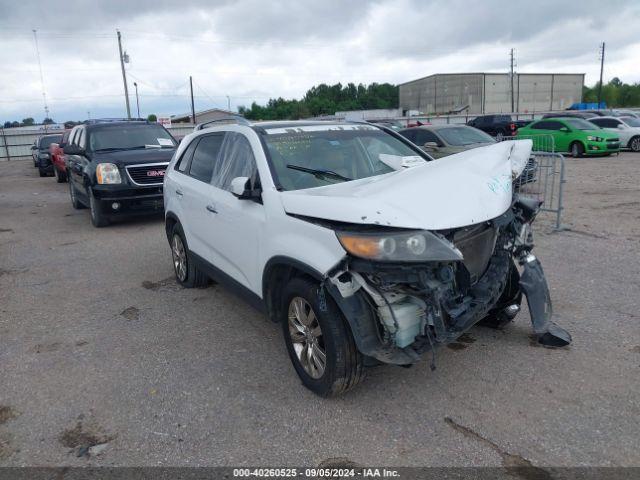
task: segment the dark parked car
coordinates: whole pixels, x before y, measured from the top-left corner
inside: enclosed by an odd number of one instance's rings
[[[49,149],[50,158],[53,168],[53,173],[58,183],[63,183],[67,181],[66,166],[63,149],[68,141],[71,130],[66,130],[62,136],[61,140],[58,142],[51,143]]]
[[[398,133],[411,141],[434,158],[438,158],[468,150],[492,144],[496,142],[493,138],[484,132],[466,125],[451,125],[425,126],[408,128],[400,130]]]
[[[105,226],[115,217],[126,215],[145,214],[163,211],[163,181],[166,168],[178,144],[163,126],[145,121],[109,121],[91,123],[74,127],[70,134],[68,143],[64,148],[72,207],[77,208],[90,207],[92,224],[97,227]]]
[[[585,111],[568,111],[570,112],[552,113],[548,113],[542,116],[543,119],[550,118],[577,118],[588,119],[593,117],[593,114]]]
[[[63,134],[53,134],[51,135],[43,135],[36,140],[31,148],[32,152],[32,156],[35,168],[38,168],[40,176],[43,177],[53,173],[53,168],[50,157],[49,148],[50,144],[60,142]]]
[[[474,127],[487,133],[500,141],[505,137],[511,137],[516,135],[518,128],[525,126],[531,121],[515,120],[509,115],[497,114],[499,115],[485,115],[479,116],[468,122],[467,125]]]

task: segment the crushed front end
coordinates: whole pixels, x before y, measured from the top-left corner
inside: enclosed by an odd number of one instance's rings
[[[569,334],[551,322],[551,300],[540,262],[530,253],[533,248],[531,226],[539,207],[539,202],[515,196],[511,208],[495,219],[468,227],[433,232],[425,231],[368,231],[360,227],[338,233],[339,240],[350,255],[327,274],[324,286],[339,305],[349,322],[361,353],[385,363],[404,365],[416,362],[423,353],[454,341],[464,332],[480,321],[496,326],[507,323],[519,312],[522,294],[527,296],[534,331],[540,343],[550,346],[564,346],[572,341]]]

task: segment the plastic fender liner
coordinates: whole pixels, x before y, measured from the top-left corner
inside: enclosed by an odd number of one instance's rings
[[[526,297],[529,307],[532,326],[540,344],[547,346],[558,347],[565,346],[571,343],[572,339],[570,334],[562,328],[551,322],[552,312],[552,305],[548,286],[542,268],[541,264],[535,256],[529,254],[523,263],[523,272],[520,279],[520,285]]]

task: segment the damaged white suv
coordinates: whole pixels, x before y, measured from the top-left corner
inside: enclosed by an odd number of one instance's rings
[[[387,363],[406,366],[418,361],[424,353],[451,342],[479,321],[499,326],[513,319],[520,309],[522,292],[527,296],[535,333],[544,345],[561,346],[571,342],[569,334],[551,322],[551,301],[542,269],[532,253],[531,224],[540,203],[514,193],[512,183],[525,166],[531,152],[531,140],[503,142],[434,161],[419,148],[390,130],[369,124],[313,122],[249,122],[239,118],[230,124],[213,123],[201,126],[183,140],[166,171],[164,187],[166,229],[178,282],[186,287],[205,286],[209,278],[227,284],[282,325],[286,345],[294,367],[305,386],[321,396],[339,395],[362,380],[365,366]]]

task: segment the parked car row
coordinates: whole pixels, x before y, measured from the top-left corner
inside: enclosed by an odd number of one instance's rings
[[[540,344],[563,347],[572,341],[570,335],[551,321],[550,293],[539,262],[532,254],[531,226],[542,202],[520,195],[512,181],[524,173],[531,155],[532,141],[498,142],[473,127],[419,128],[397,132],[385,125],[323,122],[249,122],[238,117],[234,122],[202,124],[178,145],[162,126],[146,122],[102,121],[82,124],[59,137],[52,159],[58,182],[67,179],[73,208],[90,207],[92,224],[99,228],[118,215],[164,210],[165,228],[177,282],[187,288],[205,286],[210,279],[222,282],[281,325],[290,360],[305,387],[322,396],[339,395],[361,382],[367,367],[382,363],[409,366],[455,340],[476,323],[502,327],[519,313],[523,293],[527,298],[533,328]],[[452,155],[436,160],[415,143],[440,155]]]

